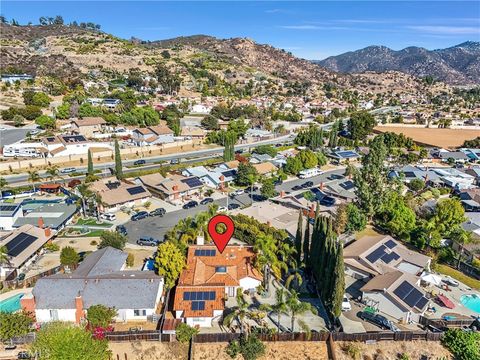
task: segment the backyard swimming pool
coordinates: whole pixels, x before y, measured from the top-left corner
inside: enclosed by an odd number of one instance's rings
[[[480,296],[479,296],[475,294],[470,294],[468,295],[462,295],[460,299],[461,303],[466,307],[469,309],[478,313],[480,313]]]
[[[14,296],[6,299],[2,301],[0,301],[0,312],[12,313],[16,311],[21,309],[20,299],[23,297],[23,294],[18,294]]]

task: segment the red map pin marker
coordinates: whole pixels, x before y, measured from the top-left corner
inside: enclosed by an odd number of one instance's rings
[[[216,246],[219,252],[222,253],[233,235],[235,226],[233,220],[229,216],[225,215],[216,215],[211,218],[208,224],[208,231]],[[219,223],[225,224],[226,229],[224,233],[218,233],[216,228]]]

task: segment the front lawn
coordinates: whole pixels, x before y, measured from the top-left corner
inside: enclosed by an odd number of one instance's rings
[[[446,265],[438,264],[437,264],[435,268],[436,271],[443,274],[448,275],[453,278],[463,283],[469,287],[475,289],[480,290],[480,280],[477,280],[465,274]]]
[[[95,226],[102,227],[111,227],[112,225],[112,223],[105,222],[97,223],[97,219],[90,218],[86,219],[80,218],[75,225]]]

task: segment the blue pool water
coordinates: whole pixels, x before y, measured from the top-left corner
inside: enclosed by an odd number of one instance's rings
[[[6,299],[7,300],[0,301],[0,312],[12,313],[21,309],[20,299],[23,297],[23,294],[18,294],[14,296]]]
[[[480,296],[479,296],[475,294],[471,294],[469,295],[462,295],[460,299],[461,303],[467,308],[480,314]]]

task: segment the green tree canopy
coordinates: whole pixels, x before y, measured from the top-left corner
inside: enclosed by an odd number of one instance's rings
[[[32,347],[33,352],[37,352],[41,354],[43,360],[106,360],[110,359],[111,353],[108,347],[108,342],[105,340],[97,340],[93,338],[91,333],[84,330],[84,329],[73,324],[58,322],[54,322],[44,325],[38,333]]]
[[[119,233],[115,231],[103,231],[100,236],[101,241],[99,245],[98,244],[99,249],[101,249],[109,246],[120,250],[123,250],[127,241],[127,238]]]
[[[86,318],[90,324],[94,328],[99,327],[106,328],[112,323],[114,319],[117,315],[117,310],[105,306],[100,304],[96,305],[93,305],[88,308]]]
[[[55,119],[52,118],[46,115],[41,115],[35,119],[35,123],[43,129],[55,129],[56,123]]]
[[[235,183],[238,185],[242,186],[246,186],[250,185],[250,176],[256,177],[258,176],[258,172],[257,171],[253,165],[249,163],[240,163],[237,170],[237,174],[235,179]]]
[[[28,334],[31,330],[31,326],[33,322],[32,318],[28,314],[24,312],[8,313],[4,312],[0,312],[0,340],[6,342],[12,338],[18,336],[22,336]]]
[[[456,228],[467,219],[465,217],[465,211],[459,199],[453,198],[448,199],[440,200],[437,204],[434,212],[433,219],[437,226],[441,234],[447,236]]]
[[[164,277],[164,280],[166,288],[171,289],[174,285],[185,265],[186,260],[185,256],[178,247],[168,241],[159,245],[155,261],[155,265],[159,275]]]
[[[60,261],[62,265],[71,266],[75,266],[79,263],[80,259],[80,258],[79,254],[75,251],[75,249],[69,246],[67,246],[62,248],[60,255]]]
[[[260,191],[261,191],[262,196],[267,197],[265,198],[270,198],[274,196],[275,196],[276,190],[275,192],[275,187],[274,183],[273,178],[262,178],[261,182],[262,186]]]
[[[376,123],[375,119],[369,112],[365,111],[359,111],[350,115],[350,118],[348,122],[348,129],[350,136],[353,140],[366,140],[367,135],[371,134]]]
[[[385,197],[384,201],[380,207],[379,212],[377,216],[381,224],[391,232],[395,236],[405,239],[409,239],[411,233],[415,227],[416,219],[414,211],[407,206],[403,197],[395,191],[389,191]]]

